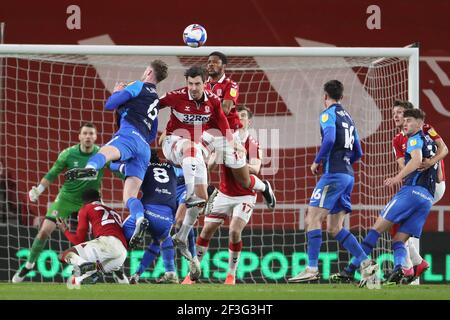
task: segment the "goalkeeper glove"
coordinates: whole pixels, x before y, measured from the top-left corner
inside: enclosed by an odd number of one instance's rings
[[[45,187],[40,184],[38,185],[40,186],[33,186],[31,190],[29,192],[29,198],[31,202],[36,202],[38,199],[40,195],[45,189]]]

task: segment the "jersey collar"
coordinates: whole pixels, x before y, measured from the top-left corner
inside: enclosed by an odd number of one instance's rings
[[[205,91],[204,90],[203,96],[203,100],[204,102],[208,101],[208,97]],[[194,100],[190,94],[189,90],[186,89],[188,94],[188,97],[190,101],[194,101]]]
[[[210,84],[222,83],[226,78],[225,72],[222,77],[216,82],[212,82],[212,78],[210,77],[209,76],[208,82],[212,83]]]
[[[80,144],[79,142],[78,147],[80,154],[85,155],[90,155],[95,151],[96,145],[94,144],[91,152],[87,153],[88,152],[83,152],[81,149],[81,142]]]
[[[338,107],[337,106],[341,107],[341,104],[340,103],[336,103],[329,106],[329,107],[324,110],[326,111],[334,107]]]

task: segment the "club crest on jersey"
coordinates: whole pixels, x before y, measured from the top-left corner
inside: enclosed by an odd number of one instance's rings
[[[321,120],[323,123],[327,122],[329,118],[328,114],[324,113],[326,114],[324,114],[321,116]]]
[[[190,106],[185,106],[185,111],[190,111]]]
[[[78,161],[74,161],[73,164],[74,167],[79,167],[79,162]]]
[[[222,89],[218,89],[216,93],[218,96],[222,96]]]
[[[414,146],[417,145],[417,140],[416,139],[412,139],[411,141],[410,139],[410,146]]]
[[[232,97],[236,97],[237,93],[237,90],[235,88],[231,88],[230,91],[230,96]]]
[[[210,108],[207,104],[205,107],[205,111],[208,113],[210,113]]]
[[[432,129],[428,130],[428,134],[432,137],[433,137],[437,136],[437,132],[433,129],[435,128],[430,128]]]

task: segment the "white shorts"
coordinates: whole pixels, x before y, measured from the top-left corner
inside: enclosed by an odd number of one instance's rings
[[[117,238],[113,236],[101,236],[96,239],[79,244],[74,247],[80,255],[80,257],[89,262],[97,262],[103,272],[109,273],[120,269],[125,261],[127,256],[127,251],[121,241]]]
[[[433,204],[437,203],[443,196],[445,192],[446,186],[445,181],[440,181],[442,182],[436,183],[435,192],[435,194]]]
[[[234,169],[238,169],[243,167],[247,165],[246,159],[246,155],[240,152],[235,151],[233,146],[223,137],[219,136],[214,136],[208,133],[209,132],[204,132],[202,136],[203,143],[208,146],[207,150],[211,151],[213,150],[217,153],[216,164],[223,164],[227,167]],[[239,135],[234,135],[235,142],[240,143]]]
[[[169,135],[164,138],[162,143],[162,147],[163,153],[166,159],[176,165],[181,166],[183,157],[183,146],[185,142],[191,143],[192,141],[188,139],[175,135]],[[194,146],[197,151],[199,155],[203,155],[201,145],[198,143],[194,143]]]
[[[183,156],[183,145],[187,142],[191,143],[191,141],[185,138],[175,135],[170,135],[165,137],[162,143],[162,147],[163,153],[166,159],[174,164],[178,166],[182,166]],[[205,161],[203,157],[202,148],[200,144],[194,142],[194,146],[196,150],[195,163],[197,167],[195,175],[195,184],[207,184],[207,171]]]
[[[223,223],[227,216],[238,217],[248,223],[251,217],[256,201],[256,195],[254,196],[249,195],[245,196],[237,196],[233,197],[225,195],[219,191],[212,203],[210,211],[206,213],[205,222]]]

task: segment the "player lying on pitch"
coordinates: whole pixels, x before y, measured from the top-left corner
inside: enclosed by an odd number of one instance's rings
[[[80,210],[78,216],[78,225],[76,233],[71,233],[68,229],[63,219],[58,218],[57,225],[71,243],[76,245],[61,253],[59,259],[61,262],[73,265],[73,273],[67,282],[68,288],[73,288],[85,283],[95,283],[98,278],[97,272],[109,273],[114,272],[119,283],[128,283],[127,279],[120,270],[127,256],[127,242],[123,233],[121,216],[110,208],[102,204],[99,192],[93,189],[88,189],[82,194],[82,198],[85,204]],[[92,225],[92,233],[96,239],[85,242],[89,229],[89,225]]]

